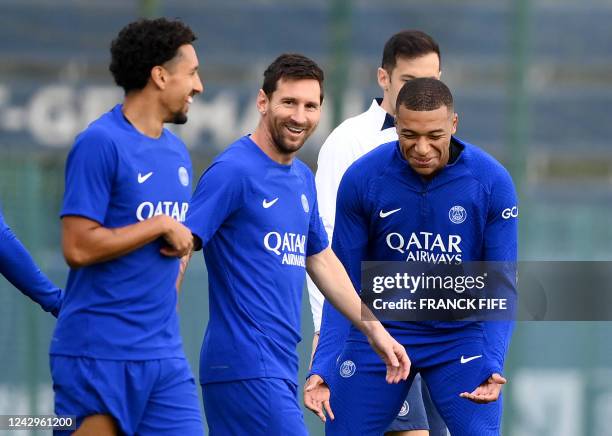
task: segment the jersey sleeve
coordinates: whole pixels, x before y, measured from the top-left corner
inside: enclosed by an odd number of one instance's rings
[[[313,182],[312,191],[314,200],[310,217],[309,230],[307,244],[306,255],[311,256],[321,252],[329,246],[329,240],[319,213],[317,197],[317,193]]]
[[[496,278],[494,283],[501,288],[495,292],[516,302],[517,272],[518,219],[517,198],[513,183],[509,174],[504,169],[491,188],[490,203],[484,237],[484,261],[496,263],[493,268]],[[514,324],[512,320],[505,321],[487,321],[483,322],[486,343],[485,350],[485,365],[481,379],[486,380],[493,372],[502,374],[505,357],[510,341]]]
[[[105,131],[90,128],[78,136],[71,150],[67,159],[65,174],[65,191],[61,216],[74,215],[81,216],[103,224],[106,216],[117,168],[118,159],[115,147]]]
[[[361,262],[364,258],[368,239],[368,230],[367,219],[363,206],[364,199],[362,191],[348,173],[342,180],[338,194],[334,239],[332,245],[333,250],[346,269],[355,289],[360,290],[361,270]],[[328,302],[324,302],[320,337],[312,365],[311,374],[317,374],[326,380],[330,380],[330,376],[335,369],[336,360],[343,344],[348,335],[350,327],[350,321],[346,318]]]
[[[328,137],[321,148],[318,158],[318,167],[315,178],[319,209],[319,212],[329,239],[332,240],[336,209],[336,199],[339,185],[343,175],[354,159],[349,147],[351,139],[340,125]],[[324,297],[311,279],[307,276],[307,287],[315,331],[320,331]]]
[[[201,241],[203,246],[207,244],[225,220],[244,203],[243,199],[245,176],[234,165],[224,161],[216,161],[202,174],[191,200],[187,214],[186,225]]]
[[[40,305],[45,311],[50,312],[57,317],[63,298],[63,291],[52,283],[39,269],[30,255],[5,222],[0,211],[0,273],[14,286],[31,299]]]

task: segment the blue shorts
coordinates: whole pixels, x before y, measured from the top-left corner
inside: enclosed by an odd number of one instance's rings
[[[303,414],[297,400],[297,386],[287,380],[274,378],[258,378],[225,382],[202,384],[202,389],[205,412],[210,436],[284,436],[289,434],[293,436],[308,436],[304,421]]]
[[[336,419],[326,423],[326,435],[378,435],[383,434],[401,409],[416,372],[420,373],[427,384],[434,404],[453,436],[499,436],[502,411],[502,400],[487,404],[477,404],[458,396],[461,392],[474,390],[482,381],[483,360],[478,358],[462,364],[461,357],[483,355],[484,340],[472,337],[454,337],[441,344],[412,344],[406,347],[412,363],[411,374],[407,382],[394,385],[387,384],[385,380],[385,365],[366,342],[347,342],[339,358],[331,389],[331,406]]]
[[[183,358],[137,361],[120,361],[52,355],[50,361],[55,397],[55,415],[73,415],[77,417],[77,428],[87,416],[98,414],[112,415],[121,432],[128,435],[203,435],[203,426],[195,382],[187,361]],[[70,434],[72,432],[55,432],[56,435]]]
[[[432,401],[426,384],[422,382],[420,374],[416,374],[412,384],[399,412],[391,424],[386,431],[397,431],[428,430],[430,436],[447,436],[448,432],[442,419]]]

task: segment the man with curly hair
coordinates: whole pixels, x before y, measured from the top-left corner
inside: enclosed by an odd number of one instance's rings
[[[112,43],[110,69],[116,82],[125,92],[125,100],[90,124],[76,139],[67,160],[64,199],[61,213],[63,253],[70,268],[65,299],[50,346],[50,362],[55,394],[55,414],[76,416],[78,435],[138,434],[202,435],[203,429],[196,385],[183,351],[176,308],[177,298],[176,285],[181,259],[190,253],[193,245],[191,232],[183,225],[191,192],[191,162],[184,143],[164,127],[164,123],[185,124],[192,97],[204,90],[198,74],[198,60],[192,43],[197,38],[183,22],[163,19],[135,21],[123,28]]]

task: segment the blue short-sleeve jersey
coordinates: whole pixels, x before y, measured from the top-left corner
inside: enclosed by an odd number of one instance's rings
[[[206,383],[264,377],[284,378],[297,383],[298,361],[296,347],[300,339],[300,313],[302,289],[304,285],[306,257],[319,253],[328,246],[328,240],[319,216],[313,175],[306,165],[296,159],[289,165],[281,165],[271,159],[246,135],[228,147],[202,175],[192,199],[187,218],[187,226],[201,239],[209,278],[210,318],[203,342],[200,364],[200,382]]]
[[[453,137],[454,145],[462,150],[458,158],[429,180],[422,179],[410,166],[401,153],[398,141],[384,144],[355,162],[346,172],[341,182],[337,199],[337,209],[333,243],[333,249],[346,268],[357,290],[361,287],[361,261],[405,261],[453,264],[472,261],[506,262],[511,266],[517,261],[517,198],[511,177],[504,167],[481,149]],[[384,324],[397,340],[404,343],[431,342],[432,334],[460,335],[475,329],[481,331],[488,346],[485,354],[487,378],[494,372],[502,372],[504,360],[510,337],[512,325],[511,321],[463,322],[426,321],[422,322],[385,322]],[[315,356],[312,372],[327,377],[333,369],[339,350],[337,344],[346,340],[365,340],[361,332],[351,327],[348,321],[326,302],[324,309],[321,337]],[[505,286],[510,294],[516,290],[516,277],[514,268],[510,267],[498,285]]]
[[[65,299],[51,343],[51,354],[123,360],[143,360],[183,356],[176,308],[177,298],[175,285],[179,267],[178,258],[164,256],[159,252],[165,242],[160,238],[130,253],[115,259],[80,268],[71,268],[67,282]],[[110,229],[134,224],[160,214],[166,214],[181,222],[185,220],[191,191],[191,164],[187,149],[180,139],[164,128],[158,139],[146,136],[137,131],[122,114],[122,105],[117,105],[113,110],[103,115],[78,136],[67,160],[62,217],[73,215],[88,218]]]

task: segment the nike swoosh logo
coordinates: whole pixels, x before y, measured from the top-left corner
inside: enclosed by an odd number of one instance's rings
[[[478,355],[466,358],[462,355],[460,361],[461,364],[464,364],[474,360],[482,357],[482,355]]]
[[[275,204],[278,200],[279,199],[278,197],[273,200],[269,201],[269,202],[264,199],[262,203],[263,208],[267,209],[268,208]]]
[[[388,211],[386,211],[380,210],[380,215],[379,213],[380,218],[385,218],[392,214],[402,209],[400,208]]]
[[[148,174],[143,175],[140,173],[138,173],[138,183],[141,184],[143,183],[150,178],[153,174],[153,172],[146,173]]]

